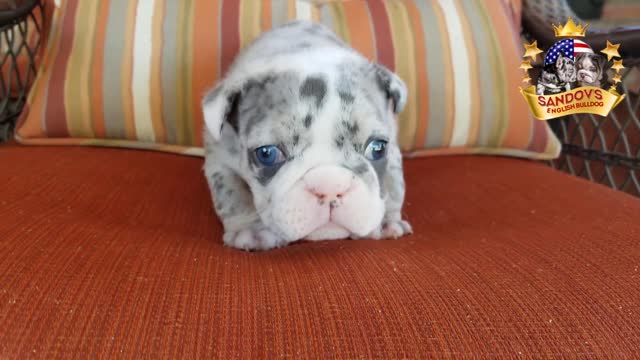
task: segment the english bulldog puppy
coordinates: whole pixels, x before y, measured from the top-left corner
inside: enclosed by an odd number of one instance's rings
[[[571,90],[572,85],[576,80],[576,71],[574,61],[567,57],[565,57],[560,53],[556,61],[556,75],[559,81],[561,87],[563,87],[565,92]]]
[[[575,63],[577,71],[577,76],[576,76],[579,86],[590,86],[601,87],[603,77],[605,61],[604,57],[598,54],[590,53],[579,53],[576,57]]]
[[[545,66],[538,79],[536,87],[536,91],[537,95],[546,95],[561,93],[564,89],[559,86],[559,82],[557,77],[555,73],[555,67],[551,64],[546,66]]]
[[[205,125],[205,159],[204,172],[210,188],[215,209],[224,227],[223,241],[227,246],[247,250],[265,250],[283,246],[301,239],[320,240],[351,238],[396,238],[412,232],[411,225],[400,216],[405,194],[401,154],[397,141],[397,126],[395,117],[405,106],[407,95],[406,86],[400,78],[383,66],[372,63],[351,48],[323,25],[304,21],[295,21],[266,32],[240,53],[220,83],[204,96],[202,103]]]

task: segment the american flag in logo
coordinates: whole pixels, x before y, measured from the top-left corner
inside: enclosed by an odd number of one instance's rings
[[[555,63],[558,57],[561,53],[562,56],[570,58],[571,60],[575,60],[575,57],[578,53],[585,52],[593,53],[593,51],[588,44],[582,41],[573,39],[567,39],[556,42],[553,47],[548,50],[545,59],[544,64],[547,65]]]

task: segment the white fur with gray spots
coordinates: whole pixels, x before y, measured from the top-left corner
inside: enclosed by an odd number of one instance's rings
[[[411,232],[411,225],[400,216],[405,194],[401,155],[397,142],[397,126],[395,117],[404,107],[406,100],[406,88],[400,78],[382,66],[372,63],[349,47],[325,26],[304,21],[295,21],[265,33],[239,54],[226,75],[218,85],[205,95],[202,103],[205,122],[205,174],[211,190],[215,209],[224,226],[224,244],[244,250],[264,250],[279,247],[301,239],[318,240],[349,238],[396,238]],[[263,146],[272,146],[267,154],[277,153],[277,161],[266,165],[255,151]]]

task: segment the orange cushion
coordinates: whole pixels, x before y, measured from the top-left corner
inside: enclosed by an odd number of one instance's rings
[[[200,102],[204,92],[221,78],[237,53],[262,32],[297,17],[324,23],[364,55],[396,71],[407,84],[409,91],[407,106],[399,118],[399,139],[402,150],[411,155],[476,153],[509,155],[531,158],[554,158],[560,150],[559,142],[545,123],[533,119],[517,88],[521,81],[519,27],[512,21],[519,2],[511,1],[377,0],[321,1],[316,6],[305,0],[231,0],[157,1],[61,0],[62,4],[53,17],[54,24],[43,66],[17,129],[17,138],[24,144],[72,144],[141,147],[201,156],[203,123]]]
[[[555,171],[538,163],[515,159],[486,157],[436,157],[405,161],[408,192],[406,212],[416,234],[394,241],[347,240],[296,244],[265,253],[247,253],[222,247],[220,224],[213,213],[200,159],[151,152],[14,146],[0,148],[0,157],[6,165],[0,173],[0,352],[6,358],[65,358],[75,355],[91,357],[212,358],[423,358],[434,357],[552,357],[629,358],[638,354],[640,341],[640,263],[640,200]]]

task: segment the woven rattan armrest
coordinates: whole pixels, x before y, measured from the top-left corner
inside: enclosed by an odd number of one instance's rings
[[[36,60],[41,43],[41,36],[44,25],[44,0],[0,0],[0,143],[10,138],[17,118],[21,112],[31,85],[37,71]]]

